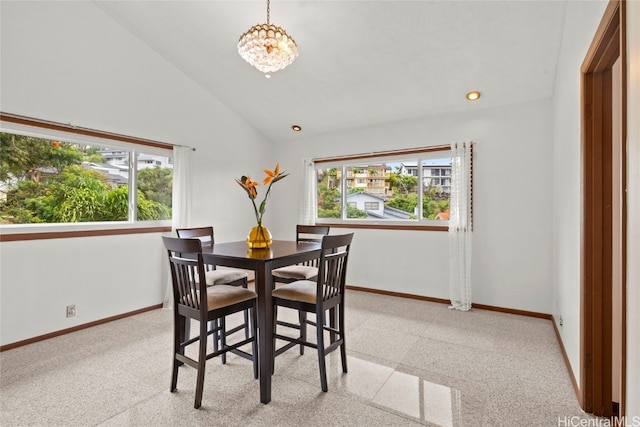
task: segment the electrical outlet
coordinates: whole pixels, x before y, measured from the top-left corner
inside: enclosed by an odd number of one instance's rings
[[[69,304],[66,308],[66,317],[75,317],[76,315],[76,305],[74,304],[70,305]]]

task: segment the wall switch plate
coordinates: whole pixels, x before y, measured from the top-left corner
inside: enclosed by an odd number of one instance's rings
[[[70,305],[69,304],[66,308],[66,317],[75,317],[76,315],[76,305],[74,304]]]

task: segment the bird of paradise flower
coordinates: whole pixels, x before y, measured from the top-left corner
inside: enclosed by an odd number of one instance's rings
[[[259,205],[256,205],[257,189],[258,183],[252,180],[250,176],[243,176],[239,179],[234,180],[246,191],[248,196],[251,201],[253,206],[258,228],[262,231],[262,235],[264,239],[264,233],[262,223],[262,219],[266,208],[266,204],[269,197],[272,185],[282,179],[289,175],[288,173],[282,172],[280,170],[279,162],[273,171],[264,169],[266,176],[263,181],[263,185],[268,185],[265,195],[262,201]]]

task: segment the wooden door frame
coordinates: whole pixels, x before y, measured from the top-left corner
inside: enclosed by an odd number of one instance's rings
[[[610,0],[581,68],[581,171],[582,175],[581,274],[580,375],[580,404],[585,411],[599,416],[612,417],[612,272],[613,265],[612,198],[613,167],[612,150],[612,66],[619,57],[621,61],[621,80],[622,198],[621,202],[622,222],[621,226],[622,252],[622,290],[621,399],[618,416],[623,416],[625,412],[626,370],[626,197],[626,137],[627,131],[626,74],[626,25],[625,0]]]

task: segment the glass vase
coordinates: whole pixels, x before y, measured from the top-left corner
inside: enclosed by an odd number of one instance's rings
[[[249,248],[251,249],[270,248],[272,241],[272,236],[269,230],[260,223],[252,228],[247,237],[246,241]]]

